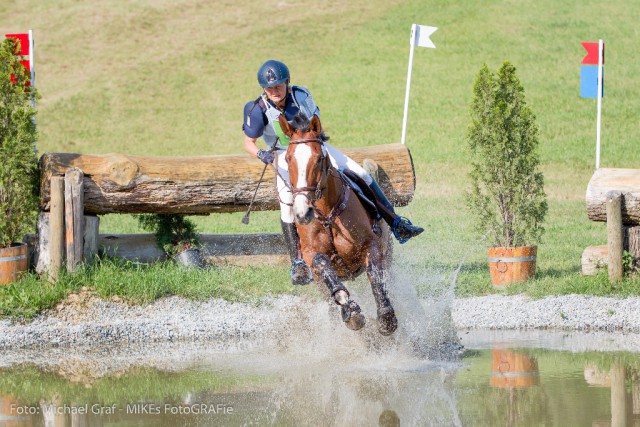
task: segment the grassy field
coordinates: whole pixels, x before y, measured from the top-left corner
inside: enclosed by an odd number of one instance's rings
[[[118,2],[114,1],[28,0],[0,5],[0,30],[14,33],[31,28],[35,31],[37,84],[42,96],[38,111],[39,151],[165,155],[192,155],[242,153],[241,121],[243,104],[260,93],[254,74],[262,61],[273,57],[290,65],[293,83],[309,87],[321,108],[323,124],[336,147],[375,145],[400,141],[411,23],[439,27],[431,37],[438,48],[415,51],[407,140],[416,167],[417,187],[414,202],[400,212],[428,229],[425,235],[397,249],[398,264],[409,263],[416,272],[436,270],[449,277],[465,257],[456,292],[461,295],[491,293],[485,259],[487,242],[479,242],[463,200],[469,170],[465,139],[473,81],[483,63],[495,70],[507,59],[515,65],[540,129],[540,152],[550,208],[543,242],[539,248],[538,276],[523,289],[535,295],[554,293],[638,294],[638,283],[631,281],[611,287],[604,276],[580,278],[580,255],[586,246],[606,243],[605,224],[587,221],[584,194],[595,164],[596,100],[579,98],[580,62],[586,53],[579,42],[606,40],[606,74],[602,121],[602,167],[640,167],[638,113],[640,109],[640,63],[633,60],[640,10],[623,1],[535,1],[491,0],[482,2],[402,0],[242,2],[197,0]],[[255,212],[250,226],[240,225],[241,214],[196,218],[201,233],[278,232],[277,212]],[[139,232],[136,221],[128,216],[109,215],[102,218],[103,232]],[[277,292],[282,272],[274,270],[264,286]]]

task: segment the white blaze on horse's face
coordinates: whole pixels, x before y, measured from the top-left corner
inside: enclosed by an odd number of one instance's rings
[[[312,154],[311,148],[307,145],[303,144],[299,144],[295,146],[293,155],[296,160],[298,171],[296,188],[301,188],[309,186],[307,182],[307,170]],[[313,212],[310,205],[309,200],[303,193],[300,193],[295,196],[293,203],[293,211],[297,222],[301,224],[308,224],[313,218]]]

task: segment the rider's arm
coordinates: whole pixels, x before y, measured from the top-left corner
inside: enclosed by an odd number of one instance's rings
[[[263,134],[265,125],[262,110],[255,102],[251,101],[245,105],[244,112],[243,128],[244,138],[244,150],[254,157],[257,157],[258,148],[255,141]]]
[[[248,153],[254,157],[257,157],[258,148],[255,142],[256,142],[257,138],[252,138],[248,136],[245,133],[244,138],[244,148]]]

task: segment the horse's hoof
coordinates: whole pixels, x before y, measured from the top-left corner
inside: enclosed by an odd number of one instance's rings
[[[342,319],[345,324],[349,329],[354,330],[358,330],[362,329],[365,325],[366,321],[365,316],[361,314],[361,310],[358,304],[355,301],[351,300],[345,304],[341,306]]]
[[[352,330],[357,331],[361,329],[365,326],[366,322],[366,320],[365,316],[360,313],[355,313],[357,314],[353,314],[349,320],[345,322],[345,324],[348,328]]]
[[[394,310],[392,307],[384,307],[378,310],[378,321],[379,325],[378,330],[381,335],[388,336],[392,334],[396,331],[398,325]]]
[[[292,285],[300,286],[301,285],[305,285],[313,281],[313,274],[309,266],[302,260],[295,260],[292,265],[290,272],[290,274]]]

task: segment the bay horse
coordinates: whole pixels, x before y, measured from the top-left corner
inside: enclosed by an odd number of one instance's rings
[[[320,120],[315,114],[310,120],[301,113],[288,122],[284,115],[280,115],[279,124],[285,135],[290,138],[286,153],[293,201],[293,210],[300,241],[300,254],[313,271],[315,283],[328,299],[332,298],[341,308],[342,320],[349,329],[358,330],[364,326],[365,318],[359,306],[352,298],[342,281],[353,279],[365,271],[369,280],[377,308],[378,331],[384,335],[391,335],[397,328],[397,320],[387,292],[392,256],[392,244],[390,230],[385,222],[376,220],[374,213],[370,212],[348,184],[344,177],[332,164],[321,135],[322,131]]]

